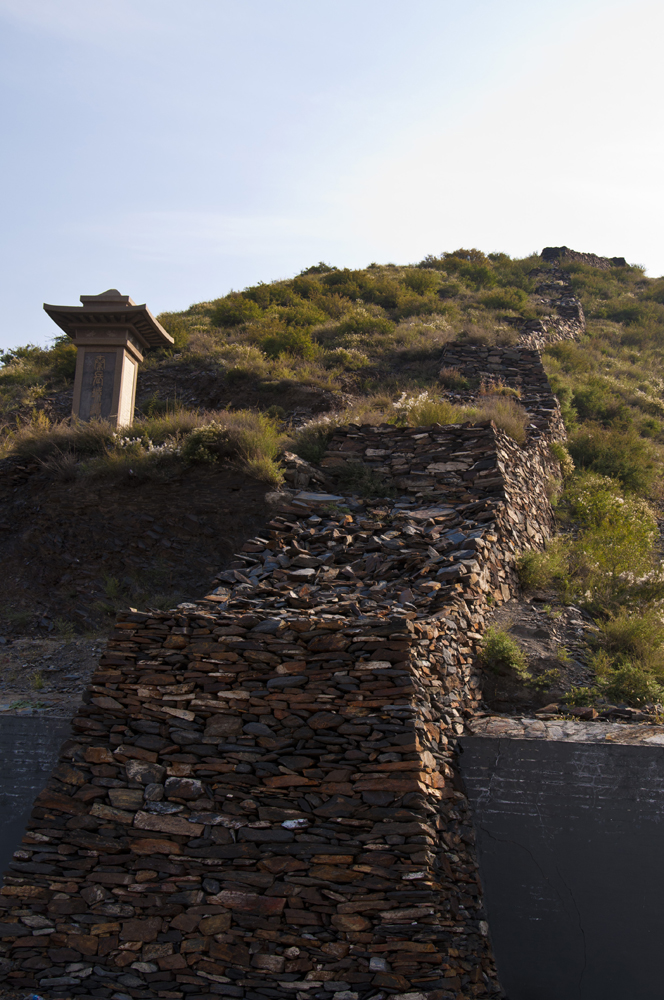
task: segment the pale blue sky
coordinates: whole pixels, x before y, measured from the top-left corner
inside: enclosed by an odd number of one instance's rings
[[[318,259],[355,267],[378,261],[408,262],[464,244],[521,255],[558,243],[643,263],[652,275],[664,272],[661,114],[664,68],[660,55],[664,10],[660,3],[596,0],[359,0],[0,0],[0,79],[2,211],[0,346],[48,341],[56,330],[40,309],[43,301],[67,305],[113,285],[156,312],[179,309],[258,281],[291,276]]]

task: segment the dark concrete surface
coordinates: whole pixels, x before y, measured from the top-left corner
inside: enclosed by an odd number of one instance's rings
[[[30,717],[2,716],[0,720],[0,873],[6,871],[14,851],[20,845],[25,825],[29,819],[35,797],[44,787],[52,769],[56,764],[60,747],[70,734],[70,726],[68,720]]]
[[[486,911],[501,984],[509,1000],[662,1000],[664,991],[664,747],[560,742],[466,736],[460,739],[459,763],[473,814]]]

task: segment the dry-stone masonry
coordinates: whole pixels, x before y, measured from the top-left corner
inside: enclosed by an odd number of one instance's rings
[[[473,659],[491,608],[515,593],[514,556],[524,548],[541,547],[554,527],[547,491],[560,470],[548,444],[564,434],[558,408],[532,346],[506,350],[481,349],[471,358],[450,347],[444,363],[477,364],[477,371],[517,384],[532,419],[524,448],[490,424],[416,427],[350,426],[334,434],[319,471],[290,455],[287,464],[291,485],[313,491],[288,494],[263,531],[247,542],[204,600],[168,611],[122,614],[47,786],[39,797],[0,894],[0,968],[5,988],[35,991],[46,997],[152,998],[210,1000],[219,996],[264,1000],[378,1000],[391,994],[433,1000],[499,996],[465,797],[456,783],[452,747],[479,706],[481,680]],[[368,502],[324,492],[341,466],[360,462],[385,482],[385,498]]]
[[[623,257],[604,258],[590,253],[584,253],[572,250],[564,245],[560,247],[545,247],[542,251],[541,257],[547,262],[554,264],[561,260],[570,260],[585,264],[589,266],[605,270],[615,267],[622,267],[627,266],[627,260]]]
[[[330,456],[341,462],[360,455],[403,491],[400,500],[346,506],[325,494],[302,494],[282,506],[264,532],[245,544],[236,568],[226,572],[203,610],[195,605],[160,614],[128,613],[120,619],[48,786],[39,799],[2,891],[3,968],[7,984],[52,996],[338,996],[426,991],[435,1000],[459,995],[488,996],[498,989],[489,949],[465,798],[454,786],[450,743],[479,704],[480,681],[472,662],[490,601],[504,601],[514,592],[513,554],[526,546],[541,545],[552,527],[545,480],[557,470],[544,437],[536,428],[523,451],[491,425],[409,429],[350,427],[331,440]]]

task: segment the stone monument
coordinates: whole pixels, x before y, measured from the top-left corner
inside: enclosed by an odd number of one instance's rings
[[[80,295],[81,306],[60,306],[44,304],[43,308],[51,318],[76,344],[77,355],[72,414],[82,420],[105,419],[120,427],[132,426],[134,411],[138,364],[143,361],[143,352],[150,347],[164,347],[173,344],[173,339],[156,320],[145,305],[136,305],[131,298],[113,288],[98,295]]]

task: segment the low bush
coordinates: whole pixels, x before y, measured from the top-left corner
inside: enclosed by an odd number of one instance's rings
[[[433,424],[450,424],[462,422],[465,415],[460,407],[455,406],[446,400],[438,398],[426,391],[415,395],[402,394],[401,398],[394,404],[394,409],[403,422],[413,426],[425,426]]]
[[[622,608],[599,623],[598,640],[607,653],[613,658],[620,657],[636,658],[641,661],[661,665],[664,669],[664,619],[662,609],[658,607],[646,607]]]
[[[259,342],[262,349],[269,358],[276,358],[283,354],[296,356],[307,359],[312,359],[317,351],[308,330],[291,327],[283,327],[276,323],[271,326],[272,332],[262,337]]]
[[[338,481],[345,491],[367,497],[392,497],[397,495],[397,491],[391,482],[374,469],[360,462],[347,462],[343,465],[335,468],[335,476]]]
[[[546,590],[553,588],[564,594],[568,593],[571,589],[571,583],[569,573],[569,559],[568,546],[565,539],[556,538],[549,541],[544,551],[528,550],[520,554],[517,560],[517,571],[521,585],[526,592],[531,592],[535,590]]]
[[[210,317],[213,326],[224,327],[235,327],[260,319],[263,314],[260,306],[251,299],[240,293],[230,293],[229,295],[213,304],[213,308],[211,312]]]
[[[622,703],[636,707],[664,702],[664,688],[655,674],[641,664],[625,662],[614,665],[606,655],[599,654],[593,658],[591,665],[597,677],[597,692],[613,703]]]
[[[592,471],[602,475],[617,479],[625,488],[641,495],[647,495],[652,489],[657,473],[657,467],[649,444],[641,438],[634,429],[626,431],[614,428],[605,428],[593,423],[587,423],[571,435],[568,447],[571,457],[578,468]]]
[[[516,675],[521,681],[528,681],[532,680],[525,654],[514,638],[505,630],[494,626],[488,629],[484,636],[480,654],[480,659],[485,668],[497,673],[507,674],[511,673]]]
[[[436,290],[440,282],[440,277],[435,271],[431,271],[413,268],[406,271],[404,278],[404,284],[412,291],[420,295],[425,295]]]
[[[513,287],[511,288],[498,288],[481,294],[480,299],[481,303],[488,308],[499,310],[504,310],[517,312],[521,312],[528,304],[528,293],[522,289]]]
[[[563,478],[567,479],[574,474],[575,469],[573,460],[566,446],[559,442],[552,442],[548,445],[554,458],[559,462]]]
[[[306,461],[316,464],[321,462],[327,449],[328,442],[334,430],[334,424],[330,421],[321,421],[308,423],[293,434],[290,440],[290,446],[294,452]]]
[[[22,459],[35,458],[41,461],[46,471],[55,478],[72,478],[81,472],[97,476],[120,475],[132,469],[132,474],[151,474],[160,465],[177,462],[216,462],[223,459],[240,462],[250,473],[277,485],[283,478],[277,461],[285,439],[274,420],[265,415],[249,411],[197,412],[178,408],[164,415],[136,420],[130,429],[119,431],[107,421],[72,422],[64,421],[51,424],[43,418],[30,425],[24,425],[4,438],[3,456],[13,455]]]
[[[518,566],[521,582],[525,589],[555,587],[566,601],[579,600],[599,613],[614,612],[621,604],[664,597],[664,575],[657,559],[656,543],[658,538],[657,523],[649,506],[641,498],[622,494],[618,483],[607,478],[587,473],[575,475],[566,487],[560,504],[573,528],[567,534],[550,542],[544,552],[526,552],[521,555]]]
[[[336,337],[343,338],[350,336],[363,336],[379,334],[391,334],[395,328],[395,323],[384,317],[378,316],[362,310],[345,315],[334,331]]]
[[[189,327],[184,318],[176,314],[170,313],[163,313],[156,317],[158,321],[173,338],[174,342],[173,347],[173,351],[181,351],[186,347],[190,340],[191,332]]]
[[[462,375],[457,368],[451,367],[443,367],[439,373],[439,380],[443,387],[449,390],[463,391],[468,389],[470,385],[468,378]]]
[[[477,406],[472,407],[472,411],[476,416],[478,421],[491,420],[495,423],[497,427],[521,445],[525,444],[527,437],[527,426],[529,422],[528,412],[513,398],[498,395],[482,397]]]

